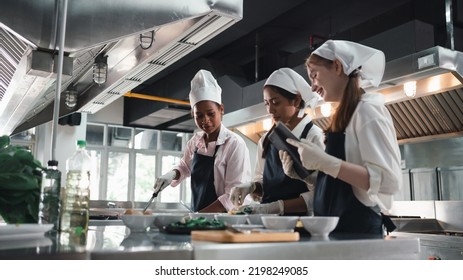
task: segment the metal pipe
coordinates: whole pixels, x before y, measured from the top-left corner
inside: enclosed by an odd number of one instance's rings
[[[259,36],[258,32],[256,32],[255,45],[255,82],[258,82],[259,80]]]
[[[59,48],[57,66],[57,75],[55,95],[53,117],[52,135],[51,146],[51,159],[56,161],[56,143],[57,135],[56,131],[58,126],[59,112],[60,107],[61,85],[63,65],[64,49],[65,35],[67,14],[67,10],[68,0],[61,0],[62,3],[60,12],[59,14],[61,18],[59,29]]]
[[[452,50],[454,50],[454,35],[453,20],[452,15],[453,11],[452,6],[452,0],[446,0],[445,3],[445,14],[446,20],[447,40],[447,46]]]
[[[156,101],[160,101],[164,102],[171,103],[186,105],[190,105],[191,104],[187,101],[162,97],[149,95],[136,93],[128,92],[125,95],[124,93],[124,97],[137,98],[151,100]]]

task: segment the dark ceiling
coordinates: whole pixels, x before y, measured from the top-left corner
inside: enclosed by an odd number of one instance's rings
[[[448,46],[445,17],[445,1],[435,0],[421,1],[399,0],[386,1],[380,0],[364,0],[356,1],[334,0],[319,1],[309,0],[243,0],[243,19],[163,71],[132,90],[132,92],[178,99],[187,101],[190,80],[199,69],[204,68],[210,70],[217,79],[224,76],[230,77],[240,87],[248,86],[265,79],[270,73],[281,67],[295,67],[301,65],[310,52],[311,47],[315,47],[327,39],[341,39],[360,42],[383,32],[412,21],[418,21],[432,26],[434,38],[429,38],[432,45]],[[165,103],[153,101],[149,102],[128,98],[124,99],[124,125],[161,129],[176,130],[173,124],[188,121],[188,115],[163,125],[153,125],[145,116],[168,107]],[[413,45],[401,46],[403,38],[397,38],[397,41],[375,46],[385,51],[387,61],[420,50],[420,42],[415,41]],[[225,103],[226,113],[228,108],[237,109],[244,104],[229,104],[234,102]],[[462,27],[463,23],[457,16],[454,25]],[[458,0],[453,2],[457,9],[462,6],[462,1]],[[232,94],[224,88],[223,95]]]

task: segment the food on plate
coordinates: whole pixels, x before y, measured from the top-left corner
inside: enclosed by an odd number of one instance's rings
[[[203,218],[205,217],[201,217],[197,218],[185,218],[177,222],[176,222],[169,224],[169,227],[174,228],[198,229],[223,229],[225,226],[223,222],[218,220]]]
[[[238,209],[233,209],[228,211],[228,214],[235,215],[240,215],[251,214],[252,212],[252,208],[248,207],[244,207],[244,208],[240,210]]]
[[[149,209],[146,210],[142,213],[145,215],[152,215],[153,213],[153,211]]]
[[[144,212],[140,210],[130,209],[126,209],[124,213],[124,215],[151,215],[153,212],[150,210],[149,209]]]

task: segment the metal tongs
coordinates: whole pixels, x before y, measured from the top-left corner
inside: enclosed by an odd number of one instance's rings
[[[145,207],[143,211],[143,213],[148,209],[153,201],[158,195],[160,191],[159,189],[158,191],[154,192],[152,196]]]

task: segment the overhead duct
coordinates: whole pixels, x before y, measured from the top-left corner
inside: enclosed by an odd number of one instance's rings
[[[78,90],[78,100],[76,108],[71,111],[61,106],[60,116],[77,111],[95,113],[135,87],[163,70],[241,19],[243,0],[193,1],[174,0],[154,1],[145,0],[134,2],[122,0],[93,1],[87,0],[80,1],[69,1],[66,28],[66,40],[64,45],[65,59],[72,61],[69,77],[62,82],[63,92],[70,86]],[[39,1],[17,0],[5,0],[0,11],[2,43],[0,60],[7,70],[0,73],[0,91],[3,95],[0,101],[0,107],[12,109],[8,113],[1,111],[0,120],[2,124],[8,121],[9,125],[0,127],[0,134],[14,134],[51,120],[55,88],[52,69],[50,76],[44,77],[32,72],[25,76],[28,56],[35,50],[50,56],[48,62],[53,69],[54,54],[57,53],[56,39],[60,0],[51,0]],[[108,57],[108,74],[106,83],[100,86],[92,82],[92,65],[96,57],[102,53]],[[154,34],[151,47],[141,46],[141,37],[148,33]],[[37,80],[34,84],[31,79]]]

